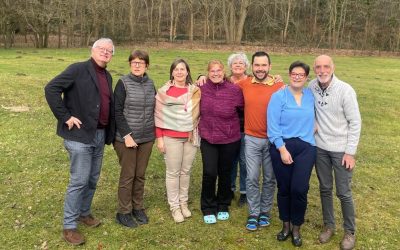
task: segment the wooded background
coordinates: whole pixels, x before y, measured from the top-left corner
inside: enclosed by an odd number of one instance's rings
[[[400,51],[400,0],[394,0],[84,0],[0,0],[0,42],[4,48],[24,45],[40,48],[55,47],[62,48],[87,46],[100,37],[110,37],[117,43],[160,41],[180,42],[181,41],[228,44],[248,44],[308,47],[313,48],[346,49]]]

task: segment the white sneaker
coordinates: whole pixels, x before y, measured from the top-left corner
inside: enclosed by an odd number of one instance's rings
[[[183,205],[180,206],[180,207],[182,215],[186,218],[192,217],[191,216],[192,214],[190,210],[189,210],[187,205],[185,204]]]
[[[173,209],[172,212],[172,216],[174,220],[176,223],[180,223],[184,221],[184,216],[183,216],[180,208],[175,208],[177,209]]]

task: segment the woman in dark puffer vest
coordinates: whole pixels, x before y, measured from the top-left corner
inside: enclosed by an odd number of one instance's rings
[[[155,138],[154,112],[155,102],[155,90],[154,83],[148,76],[146,72],[149,65],[149,55],[143,51],[137,50],[132,52],[129,58],[131,73],[122,77],[117,83],[114,91],[115,103],[116,137],[114,144],[114,148],[117,154],[121,168],[118,190],[118,198],[119,204],[116,219],[117,223],[129,227],[135,227],[139,224],[148,224],[148,218],[144,209],[143,199],[145,179],[145,174]]]

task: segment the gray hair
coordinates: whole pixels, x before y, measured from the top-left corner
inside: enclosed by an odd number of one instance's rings
[[[229,68],[231,68],[233,61],[237,60],[237,59],[242,61],[245,65],[247,71],[248,67],[249,69],[250,63],[245,53],[243,52],[239,52],[232,54],[228,57],[228,61],[227,62]]]
[[[112,55],[114,55],[115,49],[113,42],[110,38],[101,38],[97,40],[93,43],[92,48],[98,47],[100,43],[108,43],[112,44]]]

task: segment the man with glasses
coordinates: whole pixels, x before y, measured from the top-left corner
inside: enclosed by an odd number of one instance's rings
[[[344,235],[340,245],[342,249],[353,249],[355,245],[355,214],[351,188],[351,180],[355,163],[355,156],[359,140],[361,129],[361,119],[356,94],[353,88],[348,84],[338,79],[334,74],[335,67],[332,58],[326,55],[321,55],[316,58],[314,64],[314,71],[317,78],[310,82],[309,86],[313,93],[315,98],[315,103],[317,130],[315,137],[317,149],[317,156],[315,165],[320,187],[320,194],[322,206],[324,229],[319,238],[320,243],[327,243],[331,238],[335,230],[335,220],[334,216],[332,191],[333,187],[333,177],[335,180],[336,190],[336,194],[341,203],[343,219]]]
[[[65,241],[73,245],[79,245],[85,242],[83,235],[77,229],[78,221],[89,227],[96,227],[102,223],[91,215],[91,204],[100,174],[105,143],[110,144],[114,138],[114,103],[112,91],[112,79],[110,74],[106,69],[106,65],[111,61],[114,51],[114,46],[112,40],[108,38],[101,38],[94,43],[91,49],[91,58],[85,62],[81,62],[70,65],[67,69],[50,81],[45,88],[45,96],[51,110],[58,121],[57,128],[57,134],[64,139],[64,145],[69,154],[70,162],[70,178],[64,201],[63,237]]]
[[[271,67],[271,61],[269,56],[266,52],[260,51],[252,55],[252,70],[253,76],[239,82],[239,86],[242,88],[245,104],[244,112],[245,116],[245,123],[244,127],[245,133],[245,154],[247,175],[246,182],[246,189],[249,212],[246,228],[251,231],[257,230],[258,227],[267,227],[270,223],[270,211],[272,207],[276,183],[269,152],[270,143],[267,137],[266,111],[272,94],[282,88],[284,82],[276,82],[275,77],[269,74]],[[259,187],[260,165],[263,173],[261,193]]]

